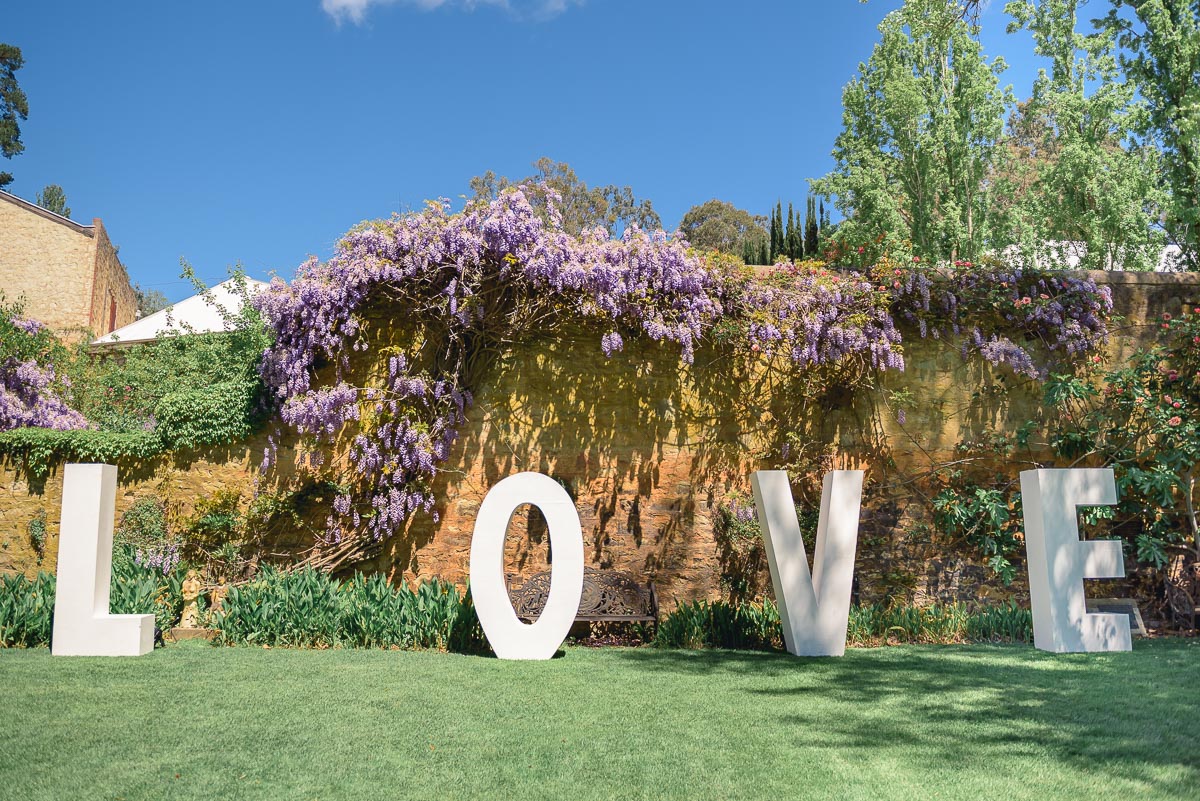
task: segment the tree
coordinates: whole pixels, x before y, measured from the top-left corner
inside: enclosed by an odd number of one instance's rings
[[[613,234],[631,224],[636,224],[640,229],[653,231],[661,229],[662,223],[649,200],[637,200],[629,186],[619,187],[613,185],[591,188],[577,176],[569,164],[544,157],[534,163],[535,174],[515,182],[489,171],[471,179],[470,186],[474,194],[471,200],[474,204],[488,203],[510,187],[526,185],[525,193],[531,204],[543,216],[547,211],[548,190],[558,194],[556,205],[562,217],[564,231],[577,236],[586,229],[601,227]]]
[[[1150,270],[1157,263],[1162,245],[1161,233],[1156,229],[1159,205],[1157,148],[1134,139],[1135,123],[1143,110],[1132,83],[1120,81],[1113,31],[1104,29],[1087,37],[1076,32],[1078,0],[1022,0],[1005,6],[1013,20],[1008,30],[1028,29],[1033,36],[1036,53],[1050,60],[1050,70],[1040,70],[1029,102],[1020,106],[1009,127],[1011,141],[997,167],[997,196],[1013,198],[1011,204],[997,203],[997,244],[1016,243],[1028,258],[1060,255],[1065,246],[1074,249],[1081,266],[1096,269],[1119,267]]]
[[[804,257],[802,233],[796,219],[793,208],[793,204],[789,201],[788,212],[788,217],[786,231],[786,252],[790,259],[801,259]]]
[[[845,218],[836,235],[850,245],[871,248],[906,247],[909,241],[915,253],[934,259],[974,258],[983,252],[988,241],[987,218],[992,197],[986,180],[1003,126],[1009,94],[999,86],[998,76],[1006,66],[1000,58],[987,63],[959,6],[940,0],[908,0],[902,8],[888,14],[880,25],[881,40],[843,92],[843,130],[834,143],[835,170],[812,184],[816,193],[833,199]]]
[[[65,192],[60,185],[52,184],[45,187],[36,197],[36,204],[47,210],[65,217],[70,218],[71,210],[66,204]]]
[[[1139,132],[1152,138],[1163,149],[1162,182],[1170,193],[1165,202],[1165,225],[1167,236],[1180,247],[1187,269],[1200,271],[1200,3],[1195,0],[1113,0],[1113,7],[1102,24],[1118,37],[1118,43],[1128,51],[1120,58],[1123,70],[1145,103],[1146,113],[1140,122]],[[1141,27],[1137,26],[1122,9],[1130,10]]]
[[[777,201],[776,206],[772,214],[771,224],[770,261],[772,262],[785,251],[785,233],[781,201]]]
[[[819,220],[817,216],[816,199],[810,194],[806,201],[806,206],[804,232],[804,250],[808,258],[819,258],[818,236]]]
[[[133,287],[135,294],[139,319],[166,308],[172,304],[162,292],[152,289],[146,290],[136,283]]]
[[[694,206],[684,214],[679,227],[685,237],[694,247],[741,256],[747,264],[759,263],[760,246],[767,238],[767,232],[764,226],[765,219],[738,208],[725,201],[713,199],[701,204]]]
[[[0,43],[0,154],[9,159],[23,152],[24,146],[20,139],[20,131],[18,120],[28,119],[28,102],[25,94],[18,85],[15,74],[24,64],[20,48],[8,44]],[[5,171],[0,171],[0,189],[12,182],[13,176]]]

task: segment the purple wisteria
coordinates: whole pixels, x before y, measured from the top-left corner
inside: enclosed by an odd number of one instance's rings
[[[737,332],[735,346],[799,370],[853,360],[864,370],[905,369],[898,321],[907,321],[924,336],[969,332],[965,346],[989,361],[1031,375],[1040,374],[1029,352],[1007,337],[1014,333],[1043,340],[1048,349],[1080,354],[1103,341],[1110,298],[1090,280],[992,269],[941,272],[919,266],[864,274],[784,263],[759,276],[695,255],[684,241],[630,227],[616,239],[600,228],[576,238],[564,233],[552,196],[543,219],[518,189],[452,216],[440,201],[423,212],[360,225],[344,237],[330,261],[308,260],[290,285],[277,280],[253,301],[275,337],[261,364],[261,375],[278,405],[281,422],[303,437],[340,442],[345,463],[327,525],[332,542],[350,536],[378,541],[398,531],[417,511],[437,515],[432,480],[452,449],[472,402],[471,391],[496,354],[514,342],[548,334],[575,320],[589,321],[597,330],[601,352],[613,358],[636,336],[674,345],[686,363],[717,324]],[[375,362],[375,375],[353,373],[350,354],[377,346],[370,305],[381,300],[402,311],[394,324],[420,331],[402,344],[390,343]],[[264,469],[276,458],[274,436],[264,453]]]
[[[353,486],[337,496],[329,523],[331,538],[338,539],[344,529],[368,531],[376,541],[396,531],[416,510],[434,512],[430,484],[440,462],[446,460],[470,404],[471,361],[478,347],[549,329],[573,317],[596,320],[609,329],[600,342],[607,356],[622,350],[624,339],[616,329],[679,345],[683,359],[690,361],[705,330],[722,314],[718,277],[681,242],[631,227],[618,240],[597,229],[578,239],[565,235],[552,202],[548,222],[537,215],[520,189],[458,215],[448,215],[444,204],[434,204],[425,212],[363,226],[344,237],[329,262],[308,261],[290,286],[278,280],[254,302],[275,335],[275,344],[264,356],[261,373],[279,403],[281,420],[299,434],[332,440],[347,429]],[[408,319],[425,323],[430,336],[424,352],[388,356],[386,377],[375,386],[353,386],[348,380],[350,352],[367,348],[361,310],[376,293],[388,296],[405,308]],[[324,365],[332,366],[332,381],[316,387],[316,373]],[[273,441],[264,456],[268,465],[275,455]]]
[[[7,326],[0,325],[0,431],[29,427],[69,430],[86,428],[88,424],[82,415],[69,407],[59,394],[59,388],[70,388],[68,378],[59,375],[53,363],[39,364],[38,356],[45,350],[40,340],[50,336],[44,325],[37,321],[18,316],[4,317],[0,321],[7,322]]]
[[[822,269],[800,270],[789,264],[778,264],[765,281],[753,281],[741,288],[735,310],[748,321],[747,337],[751,350],[769,355],[783,351],[796,366],[811,366],[836,363],[850,357],[863,358],[872,368],[904,370],[900,333],[896,328],[884,296],[879,296],[871,282],[857,272],[837,273]]]
[[[1048,353],[1075,356],[1093,351],[1108,341],[1107,318],[1113,307],[1110,287],[1098,287],[1092,278],[1053,272],[1031,271],[1001,265],[957,263],[953,266],[900,268],[889,265],[872,276],[892,298],[892,312],[897,318],[916,326],[921,336],[943,337],[949,332],[965,336],[961,348],[965,358],[974,352],[994,366],[1005,365],[1017,373],[1037,380],[1045,377],[1050,367],[1037,363],[1029,347],[1012,339],[1039,343]]]
[[[144,549],[137,549],[133,560],[135,565],[148,569],[161,571],[163,575],[168,575],[179,564],[181,557],[179,546],[172,543],[168,543],[161,546]]]

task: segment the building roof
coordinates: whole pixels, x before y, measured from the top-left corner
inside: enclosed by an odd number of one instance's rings
[[[238,279],[230,279],[207,290],[145,317],[93,341],[92,346],[116,346],[142,343],[155,340],[169,333],[209,333],[229,330],[223,314],[236,314],[241,310],[242,300],[237,290]],[[245,278],[248,294],[254,296],[270,285],[266,282]]]
[[[59,223],[80,233],[90,237],[94,236],[95,225],[84,225],[76,221],[48,210],[38,205],[13,194],[0,190],[0,200],[4,200],[45,218]]]

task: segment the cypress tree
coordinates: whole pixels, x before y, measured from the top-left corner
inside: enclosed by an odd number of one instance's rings
[[[818,224],[815,198],[809,195],[806,204],[806,217],[804,233],[804,249],[808,258],[817,258],[819,253],[818,238]]]
[[[789,201],[786,235],[786,249],[788,257],[793,260],[797,258],[796,247],[796,232],[794,212],[792,203]]]
[[[830,220],[829,215],[824,206],[823,199],[820,202],[820,213],[819,238],[818,247],[823,246],[830,231]]]
[[[779,241],[780,237],[778,229],[778,221],[774,208],[771,213],[769,232],[769,241],[768,258],[773,260],[778,251]]]
[[[778,227],[780,236],[779,247],[779,252],[775,255],[779,256],[785,254],[787,245],[784,218],[782,214],[782,206],[781,201],[777,201],[776,211],[778,219]]]

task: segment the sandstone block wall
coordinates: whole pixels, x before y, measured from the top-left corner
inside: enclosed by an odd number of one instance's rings
[[[56,215],[0,191],[0,289],[10,301],[23,296],[27,315],[42,322],[69,337],[77,336],[84,328],[100,335],[133,322],[137,312],[136,299],[126,271],[99,218],[89,227]]]
[[[98,217],[94,222],[95,234],[93,238],[95,245],[92,256],[92,297],[88,325],[97,337],[128,325],[137,319],[137,298],[129,281],[129,277],[102,223]]]
[[[675,348],[636,341],[610,359],[603,357],[597,332],[580,329],[551,341],[528,343],[500,355],[475,393],[476,402],[436,486],[439,522],[422,515],[383,545],[375,557],[354,567],[412,582],[437,576],[465,585],[476,511],[490,486],[522,469],[547,473],[567,487],[581,516],[589,565],[620,569],[656,583],[665,609],[688,599],[726,597],[744,556],[716,536],[716,509],[731,493],[748,492],[750,471],[788,463],[806,465],[814,478],[829,468],[866,468],[867,484],[856,574],[859,599],[964,600],[1021,594],[1023,586],[1004,587],[963,546],[935,530],[911,491],[911,477],[953,457],[959,442],[1016,430],[1025,420],[1040,419],[1041,386],[962,358],[953,343],[906,340],[907,371],[883,375],[874,391],[813,396],[801,381],[753,364],[731,364],[715,351],[700,349],[692,366],[681,366]],[[316,473],[298,468],[286,441],[277,468],[259,474],[265,435],[234,446],[122,466],[118,515],[139,498],[150,494],[162,500],[175,520],[187,519],[199,503],[225,492],[237,493],[246,506],[255,492],[288,499],[299,519],[276,518],[262,544],[262,558],[284,560],[315,545],[333,496],[321,481],[337,477],[337,453]],[[36,571],[54,566],[62,472],[33,483],[8,464],[0,468],[0,571]],[[1116,326],[1108,357],[1116,364],[1155,338],[1160,314],[1188,310],[1200,301],[1200,276],[1096,274],[1113,288],[1122,321]],[[549,568],[549,539],[537,514],[523,510],[513,516],[506,551],[507,569],[519,578]],[[29,546],[28,521],[44,510],[50,535],[42,564]],[[400,325],[385,314],[368,321],[366,334],[383,343]],[[906,394],[913,399],[903,425],[897,419],[894,399]],[[751,591],[770,592],[765,572],[750,576]],[[819,500],[810,488],[797,499],[810,508]],[[1014,481],[1027,464],[1002,465]],[[364,375],[379,366],[363,364]]]
[[[91,316],[91,290],[94,268],[94,241],[91,227],[64,220],[48,212],[40,213],[0,195],[0,287],[9,301],[24,296],[26,314],[60,331],[88,327]]]

